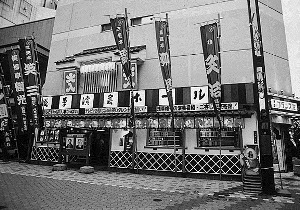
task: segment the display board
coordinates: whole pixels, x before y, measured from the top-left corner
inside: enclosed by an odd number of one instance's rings
[[[92,131],[87,129],[73,128],[66,128],[64,129],[60,129],[60,155],[59,153],[60,159],[60,163],[63,155],[65,157],[64,160],[66,163],[71,162],[69,156],[85,156],[86,160],[86,165],[90,164],[89,163],[89,155],[90,151],[91,139]]]
[[[202,128],[198,129],[198,133],[197,131],[198,137],[197,146],[200,147],[219,147],[220,145],[220,140],[218,136],[218,129],[220,128],[216,128],[212,127],[213,128]],[[224,127],[226,128],[222,128],[221,135],[221,146],[228,147],[233,147],[237,148],[240,147],[241,141],[239,133],[240,132],[240,128],[236,127]]]

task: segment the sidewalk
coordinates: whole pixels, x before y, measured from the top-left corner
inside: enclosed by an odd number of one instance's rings
[[[174,177],[161,176],[140,174],[124,173],[104,171],[96,171],[91,174],[85,174],[79,173],[79,170],[75,169],[69,169],[65,171],[52,171],[52,166],[45,166],[14,162],[0,162],[0,173],[6,173],[38,177],[60,180],[66,180],[97,185],[105,185],[122,187],[140,189],[147,189],[164,191],[169,192],[189,193],[203,195],[207,195],[233,188],[237,188],[241,189],[242,183],[234,181],[225,181],[201,179]]]
[[[15,209],[48,209],[98,209],[121,209],[119,210],[128,209],[145,209],[152,210],[156,209],[179,210],[183,209],[192,210],[213,209],[234,210],[291,209],[300,209],[300,177],[292,175],[294,173],[281,173],[282,180],[279,179],[280,174],[275,173],[276,188],[280,188],[282,183],[283,188],[291,191],[291,197],[276,196],[268,195],[255,195],[242,192],[242,183],[234,181],[226,181],[162,176],[102,171],[97,171],[91,174],[80,174],[78,169],[71,169],[64,171],[52,171],[52,166],[47,166],[13,162],[0,162],[0,208]]]

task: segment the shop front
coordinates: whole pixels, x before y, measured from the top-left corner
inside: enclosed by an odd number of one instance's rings
[[[220,140],[218,134],[219,124],[215,117],[212,104],[197,102],[206,99],[198,96],[206,94],[207,86],[196,87],[174,88],[175,132],[171,132],[171,115],[165,94],[164,89],[134,90],[135,102],[136,148],[133,150],[133,128],[129,126],[130,115],[129,100],[124,100],[130,97],[130,91],[123,91],[107,93],[85,94],[78,94],[59,96],[44,96],[48,106],[44,107],[45,123],[45,129],[41,131],[40,140],[34,143],[31,160],[58,162],[60,149],[58,133],[63,129],[72,128],[91,132],[89,160],[91,165],[100,165],[112,168],[133,168],[137,170],[146,170],[193,173],[214,174],[239,175],[241,171],[239,160],[239,155],[245,144],[255,144],[255,137],[254,133],[256,121],[252,97],[236,97],[232,94],[236,98],[236,102],[223,102],[221,108],[222,128]],[[243,88],[248,95],[252,93],[251,84],[239,84],[240,92]],[[81,161],[85,158],[78,155],[71,154],[74,162]],[[234,90],[234,86],[227,85],[223,94],[231,95],[226,90]],[[78,137],[69,135],[75,145]],[[231,101],[233,96],[226,99]],[[92,104],[87,108],[86,104]]]
[[[296,147],[296,143],[293,139],[293,131],[292,127],[295,120],[296,120],[300,117],[299,110],[299,104],[300,100],[298,98],[290,97],[280,94],[268,93],[271,110],[272,134],[272,139],[274,166],[274,171],[280,172],[278,171],[288,172],[293,170],[292,159],[294,154],[293,153]]]

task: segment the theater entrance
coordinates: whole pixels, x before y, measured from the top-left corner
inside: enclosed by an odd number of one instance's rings
[[[101,166],[106,167],[108,166],[109,154],[110,134],[110,133],[109,129],[104,129],[102,130],[98,130],[93,132],[91,140],[90,155],[90,164],[93,166]]]

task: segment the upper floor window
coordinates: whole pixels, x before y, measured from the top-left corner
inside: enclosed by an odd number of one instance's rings
[[[101,31],[104,32],[104,31],[108,31],[112,30],[112,28],[111,23],[106,23],[108,24],[102,24],[101,27]]]
[[[7,5],[12,8],[13,8],[14,2],[14,0],[0,0],[0,2],[1,2]]]
[[[146,16],[133,18],[131,20],[131,26],[139,25],[144,24],[150,23],[153,22],[153,17],[151,14],[150,16]]]
[[[84,94],[89,93],[91,93],[112,92],[116,90],[117,82],[117,72],[116,63],[114,62],[105,62],[101,63],[97,63],[85,65],[81,66],[80,71],[80,86],[82,87],[83,91]]]

